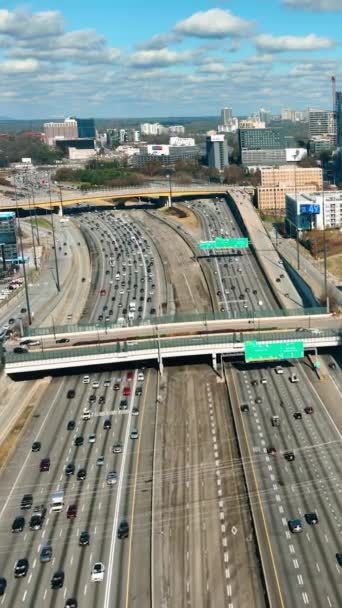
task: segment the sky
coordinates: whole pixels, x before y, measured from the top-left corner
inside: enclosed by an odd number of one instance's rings
[[[262,107],[278,114],[283,107],[302,109],[309,107],[330,108],[332,104],[330,76],[336,75],[338,87],[342,88],[341,38],[342,34],[342,0],[175,0],[167,2],[159,0],[34,0],[25,4],[12,0],[0,1],[0,115],[13,118],[84,117],[88,116],[112,118],[127,117],[211,116],[218,115],[222,107],[231,106],[235,115],[246,115]]]

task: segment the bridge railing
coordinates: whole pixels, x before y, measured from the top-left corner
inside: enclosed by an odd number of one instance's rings
[[[105,345],[100,342],[96,345],[92,346],[74,347],[64,347],[54,350],[49,350],[43,349],[20,354],[10,353],[5,354],[6,363],[17,363],[29,361],[58,359],[65,358],[88,357],[92,355],[109,354],[123,354],[127,353],[154,349],[156,350],[160,347],[162,353],[168,349],[182,349],[186,347],[221,345],[243,344],[247,341],[255,340],[259,342],[271,342],[300,341],[305,340],[311,342],[314,348],[318,338],[339,338],[342,334],[342,332],[330,329],[320,331],[319,334],[314,333],[308,329],[300,332],[293,331],[283,332],[272,332],[256,334],[255,332],[241,332],[235,334],[219,335],[208,335],[179,338],[145,339],[134,341],[123,341]]]
[[[188,313],[171,315],[155,316],[149,316],[142,319],[135,319],[133,323],[127,322],[123,323],[97,322],[92,324],[84,323],[50,326],[51,327],[25,328],[25,336],[39,336],[61,334],[78,333],[90,331],[103,331],[114,330],[126,327],[142,327],[150,325],[158,326],[166,324],[200,322],[204,324],[210,321],[239,320],[237,319],[254,321],[259,319],[280,317],[299,316],[310,316],[326,314],[327,310],[325,307],[314,307],[310,308],[300,308],[288,310],[281,309],[245,311],[241,311],[194,313]]]

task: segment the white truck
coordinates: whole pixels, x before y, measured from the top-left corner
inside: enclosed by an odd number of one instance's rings
[[[63,510],[64,504],[64,492],[62,491],[57,491],[53,493],[52,492],[51,501],[51,506],[50,511],[59,512]]]

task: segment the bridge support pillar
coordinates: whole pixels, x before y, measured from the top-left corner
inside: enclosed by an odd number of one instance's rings
[[[212,354],[212,363],[214,371],[217,372],[218,370],[217,356],[216,354]]]
[[[63,205],[61,204],[60,203],[58,213],[59,217],[63,217],[64,216],[63,209]]]
[[[168,195],[167,200],[167,208],[171,208],[172,204],[172,202],[171,195]]]

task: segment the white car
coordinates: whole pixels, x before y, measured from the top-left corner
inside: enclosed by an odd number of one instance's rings
[[[99,388],[100,385],[98,381],[95,381],[94,383],[93,381],[92,388],[95,389]]]
[[[94,433],[90,433],[92,434],[89,434],[88,438],[88,442],[92,444],[94,444],[96,441],[96,434]]]
[[[95,562],[93,566],[91,573],[91,581],[96,582],[102,582],[104,578],[105,571],[105,567],[103,563],[101,562]]]
[[[283,368],[280,366],[276,366],[275,371],[278,374],[283,374],[284,372]]]
[[[144,380],[144,374],[143,372],[139,372],[137,378],[137,379],[139,382],[143,382]]]
[[[81,381],[85,384],[91,383],[90,382],[90,377],[88,376],[84,376],[83,379],[83,381]]]
[[[91,414],[90,410],[86,408],[83,411],[82,416],[82,420],[90,420]]]
[[[139,435],[138,432],[139,431],[135,429],[133,430],[132,430],[130,434],[130,438],[134,440],[138,439]]]

